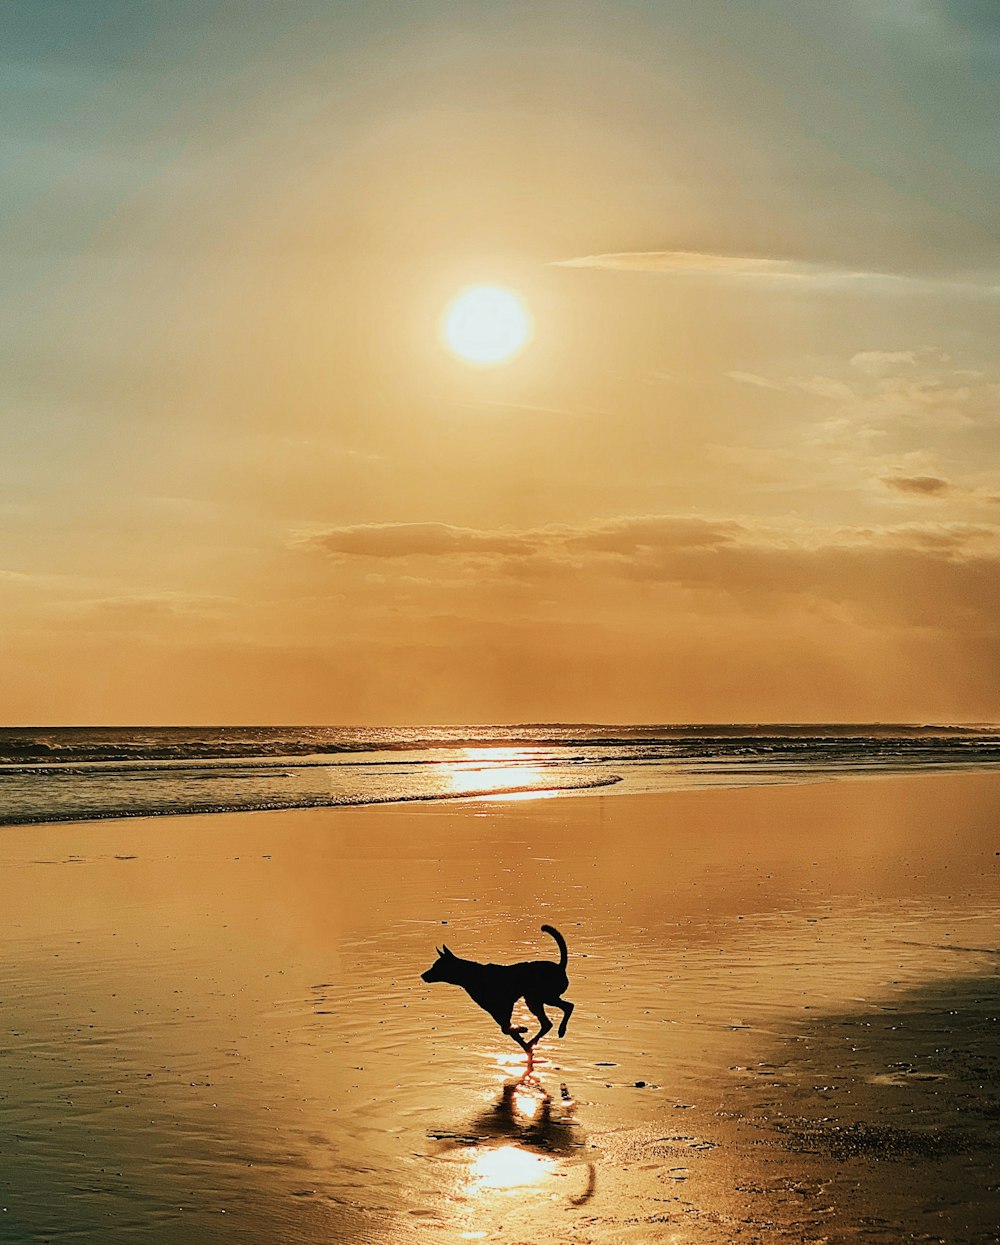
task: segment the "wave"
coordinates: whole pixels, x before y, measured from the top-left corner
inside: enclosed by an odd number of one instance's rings
[[[152,762],[260,761],[297,758],[302,765],[358,753],[424,752],[435,749],[482,748],[584,748],[649,747],[668,757],[765,753],[777,749],[793,754],[806,751],[831,752],[846,748],[900,752],[923,748],[1000,749],[1000,729],[990,725],[874,724],[699,724],[687,725],[518,724],[498,726],[398,727],[236,727],[0,728],[0,765],[5,768]]]
[[[611,774],[577,780],[543,784],[491,785],[460,791],[389,792],[383,794],[353,793],[336,796],[255,797],[244,800],[184,802],[183,806],[167,803],[128,807],[105,805],[93,808],[51,809],[36,812],[24,811],[12,815],[0,811],[0,826],[24,825],[180,815],[277,811],[288,809],[347,807],[450,800],[482,799],[497,796],[560,794],[612,786],[622,781],[621,775]]]

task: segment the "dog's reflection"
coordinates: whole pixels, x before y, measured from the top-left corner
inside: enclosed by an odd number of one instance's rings
[[[470,1120],[463,1129],[431,1134],[445,1149],[483,1147],[473,1166],[490,1172],[490,1178],[482,1182],[488,1185],[505,1185],[509,1174],[514,1184],[532,1183],[560,1157],[578,1152],[585,1144],[575,1113],[576,1105],[566,1084],[561,1084],[558,1096],[554,1096],[530,1070],[519,1077],[505,1082],[498,1099]],[[583,1195],[568,1200],[580,1206],[593,1195],[596,1182],[594,1163],[586,1162],[587,1182]],[[511,1164],[518,1151],[526,1162]],[[490,1163],[487,1153],[497,1158],[497,1163]],[[532,1154],[544,1164],[531,1163]]]
[[[528,1072],[518,1079],[505,1082],[498,1100],[474,1120],[474,1128],[478,1133],[507,1136],[527,1145],[558,1153],[579,1148],[582,1144],[575,1118],[575,1104],[566,1085],[562,1083],[558,1100],[554,1100],[552,1095],[537,1077]]]

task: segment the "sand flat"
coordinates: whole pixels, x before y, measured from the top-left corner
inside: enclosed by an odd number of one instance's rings
[[[1000,1215],[995,1137],[1000,1101],[998,950],[1000,946],[1000,775],[975,772],[677,792],[173,818],[6,829],[0,843],[5,888],[0,1146],[1,1241],[131,1239],[140,1228],[150,1241],[520,1241],[994,1240]],[[524,1059],[459,990],[418,980],[441,940],[469,958],[509,960],[553,953],[540,923],[555,923],[569,939],[573,1018],[566,1041],[547,1040],[531,1080],[518,1085]]]

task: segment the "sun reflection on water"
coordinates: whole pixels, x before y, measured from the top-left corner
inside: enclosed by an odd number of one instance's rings
[[[532,763],[535,757],[533,749],[511,747],[469,747],[461,749],[461,760],[446,765],[444,775],[450,794],[461,795],[493,790],[499,794],[534,796],[549,793],[535,788],[543,788],[551,778],[541,766]]]
[[[540,1098],[526,1089],[514,1092],[513,1101],[513,1111],[529,1120],[535,1118],[542,1103]]]
[[[596,1166],[582,1151],[585,1141],[575,1117],[576,1104],[566,1084],[561,1082],[556,1093],[513,1052],[497,1051],[489,1054],[503,1080],[485,1095],[483,1109],[460,1124],[439,1153],[449,1154],[455,1164],[451,1201],[455,1214],[451,1239],[466,1240],[494,1239],[512,1216],[548,1215],[553,1207],[566,1208],[583,1205],[591,1199],[596,1187]],[[540,1065],[550,1067],[543,1058]]]
[[[470,1163],[469,1178],[469,1191],[474,1193],[488,1190],[505,1191],[537,1184],[553,1171],[557,1161],[549,1156],[524,1150],[512,1144],[474,1152]]]

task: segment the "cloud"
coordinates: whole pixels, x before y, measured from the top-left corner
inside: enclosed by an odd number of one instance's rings
[[[866,351],[855,354],[849,361],[851,366],[865,373],[872,375],[877,375],[900,366],[914,365],[917,360],[916,351]]]
[[[431,523],[370,524],[327,529],[297,542],[338,556],[372,559],[481,557],[485,555],[517,559],[547,555],[576,556],[585,553],[610,553],[625,556],[652,549],[715,546],[735,538],[743,529],[737,521],[710,520],[695,516],[629,516],[584,526],[555,525],[517,530],[507,529],[485,530]]]
[[[667,250],[612,252],[573,257],[550,261],[549,266],[579,269],[590,269],[672,275],[810,283],[904,282],[951,289],[960,292],[994,295],[1000,291],[995,273],[988,273],[981,282],[961,276],[926,274],[917,272],[859,269],[835,262],[809,261],[783,257],[760,257],[701,252]]]
[[[930,347],[912,351],[868,351],[838,362],[834,375],[795,376],[731,370],[724,374],[733,382],[777,393],[821,399],[835,408],[827,414],[813,401],[807,407],[820,421],[801,428],[802,445],[822,446],[825,454],[835,444],[843,461],[849,460],[870,479],[882,475],[916,476],[933,474],[930,463],[909,462],[901,468],[897,460],[913,455],[919,438],[921,447],[929,446],[928,436],[950,437],[949,458],[965,463],[967,472],[979,465],[966,457],[978,430],[992,431],[1000,420],[1000,382],[990,372],[953,366],[948,354]],[[955,491],[973,496],[976,491],[955,486]],[[857,452],[864,442],[863,457]],[[986,482],[992,492],[996,485]]]
[[[725,374],[731,379],[740,383],[780,392],[803,393],[828,399],[834,401],[849,401],[855,397],[854,391],[842,381],[832,377],[817,375],[806,377],[769,378],[757,374],[738,371],[730,371]]]
[[[835,549],[925,547],[929,537],[947,536],[947,544],[956,552],[973,543],[994,539],[1000,556],[1000,528],[962,523],[907,524],[888,526],[820,526],[792,518],[764,521],[691,515],[642,515],[613,517],[584,524],[554,524],[529,528],[478,529],[435,523],[373,524],[332,528],[294,543],[338,556],[365,559],[429,558],[433,559],[488,558],[500,563],[545,555],[562,558],[601,557],[646,560],[651,554],[708,553],[724,549],[798,549],[812,552]],[[885,479],[905,490],[928,494],[953,486],[949,481],[933,476],[895,476]]]
[[[134,621],[139,623],[145,620],[214,618],[231,610],[235,603],[233,598],[173,591],[158,593],[121,595],[90,599],[76,603],[87,614]]]
[[[584,529],[548,529],[550,537],[561,539],[569,549],[586,549],[625,556],[634,556],[644,551],[686,548],[714,548],[730,543],[746,531],[743,525],[733,520],[710,520],[698,517],[642,516],[613,519]]]
[[[904,493],[930,497],[939,497],[951,491],[953,486],[950,481],[941,477],[926,475],[902,476],[883,477],[882,482],[888,487]]]
[[[498,531],[484,531],[432,522],[356,525],[334,528],[307,537],[304,543],[333,554],[374,558],[393,558],[481,554],[499,554],[514,556],[531,553],[534,549],[521,534]]]
[[[934,426],[956,429],[996,425],[1000,383],[988,380],[971,383],[956,372],[946,373],[929,373],[908,378],[890,376],[879,379],[876,388],[863,401],[859,413],[870,422]]]
[[[648,632],[665,626],[669,617],[681,614],[715,620],[775,617],[783,610],[825,617],[850,617],[858,626],[953,628],[998,633],[996,604],[1000,587],[1000,526],[946,522],[857,527],[816,526],[790,518],[767,523],[700,516],[651,515],[616,517],[592,523],[496,531],[423,524],[371,525],[363,529],[338,529],[312,537],[307,545],[357,562],[361,572],[376,559],[420,557],[422,583],[409,582],[412,616],[441,608],[441,593],[494,617],[605,617]],[[388,566],[372,599],[398,604],[398,578]],[[933,497],[935,485],[917,486],[917,493]],[[399,561],[400,573],[412,576],[413,566]]]
[[[900,474],[881,477],[881,483],[891,489],[906,495],[934,499],[942,499],[946,497],[966,504],[991,506],[1000,503],[1000,496],[989,488],[955,481],[939,476],[924,474],[906,475]]]
[[[783,381],[765,377],[757,374],[738,371],[729,371],[725,374],[731,379],[739,383],[746,384],[775,391],[782,391],[787,387]]]
[[[551,266],[659,273],[761,278],[847,277],[873,275],[853,272],[847,269],[788,259],[729,255],[682,251],[654,251],[605,253],[553,261]]]

